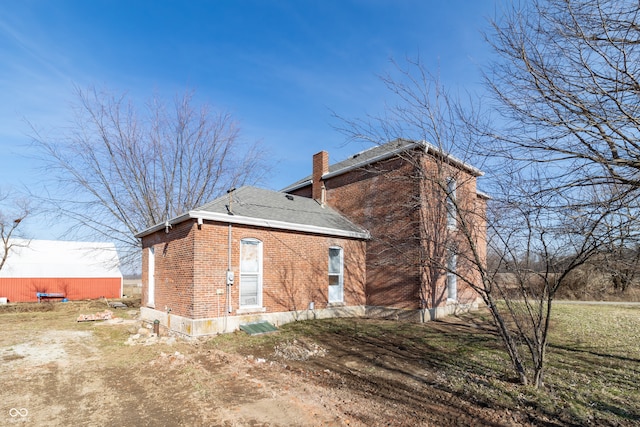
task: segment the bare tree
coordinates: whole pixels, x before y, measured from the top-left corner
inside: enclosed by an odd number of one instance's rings
[[[30,213],[30,209],[28,203],[22,199],[14,197],[10,197],[10,193],[0,193],[0,238],[2,241],[2,246],[0,254],[0,271],[3,268],[10,254],[10,249],[18,244],[12,239],[19,232],[19,228]]]
[[[478,251],[478,262],[484,262],[481,226],[485,221],[484,215],[479,215],[485,208],[477,206],[474,169],[469,163],[479,164],[484,161],[483,157],[475,156],[468,143],[470,136],[461,118],[461,107],[433,74],[426,69],[419,59],[407,59],[405,66],[394,62],[396,75],[388,74],[380,78],[394,99],[382,115],[350,120],[339,117],[342,125],[338,128],[351,140],[380,145],[394,140],[423,142],[419,148],[398,153],[403,165],[401,171],[396,164],[381,164],[369,173],[383,173],[397,184],[388,189],[394,193],[400,188],[414,188],[413,197],[404,201],[399,209],[381,216],[372,215],[372,228],[377,229],[368,247],[368,255],[375,256],[378,263],[392,269],[400,265],[410,265],[409,271],[419,271],[421,284],[419,294],[422,306],[432,318],[436,308],[445,304],[448,299],[458,299],[449,292],[455,292],[455,286],[446,286],[458,275],[478,276],[474,265],[465,261],[468,257],[457,257],[457,253],[468,249],[466,239],[461,239],[459,231],[451,219],[456,215],[468,215],[468,225],[475,227],[469,236]],[[466,110],[476,121],[481,119],[477,111]],[[390,201],[396,199],[393,194],[379,196]],[[406,224],[405,230],[398,230],[396,224]],[[459,261],[454,268],[452,261],[455,256]]]
[[[547,163],[548,187],[554,189],[568,189],[614,183],[635,193],[640,185],[640,99],[638,89],[640,85],[640,5],[637,1],[617,0],[534,0],[516,3],[500,19],[493,21],[493,31],[486,36],[498,57],[488,69],[485,80],[499,102],[500,121],[507,124],[494,137],[504,143],[494,154],[524,161]],[[580,198],[586,194],[573,191]]]
[[[139,243],[134,236],[137,232],[187,211],[216,197],[231,187],[259,182],[268,171],[264,150],[257,144],[247,146],[241,143],[238,125],[229,113],[213,111],[209,105],[195,105],[193,92],[175,99],[171,106],[155,97],[142,108],[137,108],[127,95],[112,95],[92,88],[86,91],[77,89],[74,121],[56,138],[49,138],[35,131],[35,142],[41,148],[49,176],[57,186],[48,190],[50,195],[47,200],[54,211],[72,221],[72,229],[77,227],[97,237],[116,241],[121,250],[128,250],[137,260]]]
[[[590,262],[595,272],[602,275],[614,292],[622,295],[640,279],[640,226],[637,220],[639,213],[638,201],[633,192],[628,191],[625,186],[618,184],[594,187],[590,212],[591,216],[600,214],[604,210],[610,213],[601,223],[597,231],[605,238],[602,247]],[[615,199],[617,208],[613,209],[610,201]],[[621,199],[620,193],[630,195]]]
[[[524,344],[528,357],[521,374],[526,375],[529,368],[532,373],[532,382],[537,388],[544,385],[545,364],[553,302],[559,290],[566,285],[574,271],[588,262],[601,251],[611,237],[602,227],[622,206],[613,206],[608,202],[601,210],[585,212],[585,208],[572,206],[563,198],[561,193],[552,194],[548,191],[539,191],[539,184],[546,182],[528,169],[526,177],[514,172],[507,185],[492,202],[489,245],[496,265],[480,273],[492,275],[484,279],[483,287],[487,297],[487,303],[497,305],[494,309],[515,333],[513,337],[515,345],[509,350],[516,353],[515,357],[524,360],[518,353],[520,349],[518,343]]]
[[[443,282],[451,277],[465,283],[483,299],[490,311],[497,329],[512,362],[514,370],[522,384],[528,382],[525,364],[519,349],[515,331],[511,327],[497,303],[499,297],[495,291],[495,272],[488,269],[486,261],[485,227],[493,218],[485,216],[485,207],[475,201],[452,197],[451,178],[459,187],[472,178],[466,173],[462,173],[459,162],[453,165],[450,153],[456,154],[459,159],[470,159],[475,150],[473,134],[466,131],[480,125],[480,115],[469,116],[439,82],[438,78],[427,71],[419,60],[408,60],[406,69],[396,65],[399,76],[384,76],[383,80],[395,101],[382,115],[353,120],[342,119],[342,130],[350,139],[379,144],[398,138],[427,142],[426,147],[432,147],[431,152],[421,150],[404,152],[399,156],[413,168],[398,179],[404,180],[402,189],[414,184],[423,190],[411,206],[403,206],[403,214],[418,211],[411,226],[414,242],[372,233],[374,256],[386,257],[391,265],[397,257],[421,271],[423,282],[421,297],[426,305],[434,306],[442,303],[447,297]],[[425,169],[424,154],[429,154],[435,161],[434,167]],[[408,249],[416,240],[421,248],[419,256]],[[449,261],[452,254],[456,256],[455,266]],[[454,224],[449,219],[453,210]],[[500,268],[499,262],[492,264]],[[470,121],[475,126],[467,126]],[[479,162],[483,157],[475,157]]]
[[[436,163],[430,168],[424,168],[424,151],[413,151],[402,153],[404,161],[414,166],[413,172],[404,176],[404,189],[412,182],[423,190],[413,206],[404,206],[409,212],[419,210],[411,226],[422,250],[419,257],[404,247],[408,242],[380,237],[387,245],[376,245],[392,259],[401,256],[405,262],[415,262],[425,278],[422,294],[431,306],[441,303],[449,291],[449,281],[463,283],[481,297],[488,308],[516,375],[522,384],[534,383],[539,388],[543,383],[549,327],[553,300],[571,272],[586,262],[602,244],[601,226],[612,210],[606,209],[586,215],[584,206],[573,204],[573,194],[566,194],[557,187],[548,188],[550,173],[545,163],[521,162],[514,158],[498,167],[490,167],[491,177],[485,184],[492,196],[485,213],[486,197],[471,198],[468,193],[475,193],[475,187],[456,193],[456,187],[462,188],[476,180],[470,174],[466,161],[477,164],[491,161],[492,140],[478,146],[482,140],[476,131],[486,126],[478,109],[463,108],[461,102],[444,89],[436,77],[426,71],[419,61],[409,61],[407,69],[399,68],[399,77],[385,77],[384,81],[397,101],[380,116],[357,120],[345,120],[342,129],[349,137],[379,144],[397,138],[425,140],[428,153]],[[486,263],[487,249],[492,255],[493,263]],[[504,273],[513,279],[504,283]],[[452,254],[457,260],[450,263]]]
[[[553,296],[573,271],[587,262],[596,263],[609,253],[617,257],[624,253],[631,263],[636,263],[634,243],[635,202],[640,184],[640,167],[638,74],[640,70],[639,3],[629,1],[593,0],[534,0],[511,6],[504,16],[493,22],[493,32],[486,37],[498,55],[486,75],[487,84],[499,102],[497,121],[504,124],[499,131],[482,132],[500,144],[493,145],[493,155],[502,157],[528,183],[522,193],[527,194],[530,201],[521,201],[517,211],[526,236],[507,234],[502,223],[496,235],[503,239],[503,270],[511,272],[521,295],[536,295],[537,306],[523,302],[527,315],[512,318],[528,320],[530,332],[515,323],[532,356],[535,385],[542,385],[546,333]],[[621,273],[629,278],[633,269],[606,263],[620,271],[610,273],[616,278]],[[514,251],[524,243],[525,252]],[[531,264],[532,256],[536,259],[536,268]]]

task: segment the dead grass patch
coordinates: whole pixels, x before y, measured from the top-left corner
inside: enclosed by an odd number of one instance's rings
[[[6,386],[0,391],[0,417],[12,407],[29,407],[29,421],[36,425],[285,425],[308,426],[316,425],[359,426],[450,425],[574,426],[579,425],[632,426],[640,424],[640,341],[640,307],[555,304],[545,390],[516,385],[507,358],[484,310],[424,324],[368,319],[337,319],[297,322],[285,325],[275,334],[249,336],[241,332],[204,339],[180,341],[173,345],[127,346],[123,343],[133,331],[128,325],[101,325],[94,322],[75,322],[78,314],[105,310],[103,302],[77,302],[64,304],[56,303],[50,311],[1,312],[0,358]],[[40,344],[50,349],[53,343],[62,356],[54,361],[37,362],[27,350]],[[117,316],[129,316],[128,310],[113,310]]]

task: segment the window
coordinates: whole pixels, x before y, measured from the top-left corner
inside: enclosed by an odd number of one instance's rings
[[[150,307],[155,307],[155,252],[153,246],[149,247],[148,260],[148,276],[147,299],[147,305]]]
[[[262,306],[262,242],[255,239],[241,239],[240,262],[240,286],[239,290],[240,296],[240,308],[256,308]]]
[[[451,251],[448,256],[447,263],[447,272],[446,276],[447,290],[447,300],[457,301],[457,255]]]
[[[329,276],[328,299],[328,303],[343,302],[343,253],[342,248],[336,247],[331,247],[329,250],[329,264],[328,268]]]
[[[447,222],[447,227],[450,229],[456,229],[457,225],[457,203],[456,194],[457,184],[455,178],[448,178],[446,184],[446,200]]]

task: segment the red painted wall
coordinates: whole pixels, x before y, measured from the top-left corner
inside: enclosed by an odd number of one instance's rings
[[[103,297],[108,298],[121,298],[121,278],[0,278],[0,297],[7,297],[9,302],[28,302],[37,301],[36,292],[60,293],[64,293],[66,298],[70,300],[95,299]]]

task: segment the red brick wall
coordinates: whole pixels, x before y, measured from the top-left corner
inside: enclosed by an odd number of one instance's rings
[[[412,204],[416,204],[414,197],[418,190],[418,185],[412,177],[412,166],[397,157],[377,164],[365,170],[357,170],[331,178],[324,183],[327,190],[327,203],[370,232],[372,236],[367,248],[367,305],[412,309],[417,308],[420,282],[418,263],[417,229],[411,226],[417,219],[418,212]]]
[[[422,207],[424,229],[422,241],[427,261],[424,273],[423,288],[428,308],[439,306],[447,303],[446,271],[438,266],[446,266],[450,248],[454,248],[457,255],[457,272],[460,276],[457,281],[457,300],[461,303],[471,303],[479,295],[469,286],[469,282],[479,284],[479,278],[475,264],[475,254],[470,248],[469,239],[475,240],[481,239],[478,253],[483,259],[484,228],[480,227],[484,222],[483,217],[478,215],[484,213],[486,206],[478,202],[475,176],[465,171],[429,156],[425,156],[422,162],[425,175],[422,191],[424,203]],[[455,198],[458,220],[455,229],[449,228],[447,222],[446,193],[447,179],[454,178],[457,186]]]
[[[450,176],[455,178],[458,184],[457,197],[461,212],[482,209],[477,202],[475,176],[454,167],[449,166],[429,155],[420,156],[415,153],[390,159],[325,180],[327,203],[371,233],[372,238],[367,245],[366,267],[367,277],[366,295],[368,305],[411,309],[430,308],[446,304],[446,272],[441,268],[433,268],[439,263],[443,266],[447,241],[462,241],[459,235],[450,235],[446,228],[445,193],[435,183]],[[458,280],[458,302],[469,302],[477,296],[462,280]],[[463,275],[477,281],[477,275],[465,256],[459,256],[458,268]],[[308,196],[311,185],[292,192],[297,195]],[[430,265],[430,271],[425,271],[426,265]],[[421,177],[419,167],[425,173]]]
[[[298,196],[311,198],[312,196],[312,190],[311,185],[307,185],[309,186],[306,186],[290,192],[290,194],[296,195]]]
[[[268,312],[275,312],[306,309],[312,301],[317,309],[327,306],[328,266],[328,248],[333,245],[344,248],[345,280],[345,304],[350,305],[367,305],[411,309],[436,307],[446,304],[446,271],[433,266],[445,265],[446,247],[456,241],[458,252],[458,273],[479,285],[479,276],[469,259],[468,242],[460,229],[453,231],[447,229],[443,180],[449,177],[456,178],[459,211],[478,245],[481,259],[485,256],[485,201],[477,196],[475,176],[428,156],[409,160],[397,157],[325,180],[327,203],[372,234],[371,241],[363,241],[236,225],[232,226],[232,269],[236,275],[236,285],[231,288],[232,315],[239,307],[239,255],[241,238],[259,239],[263,247],[263,305]],[[206,222],[199,228],[193,220],[176,226],[167,235],[163,230],[143,239],[143,304],[147,301],[148,246],[153,244],[156,249],[156,308],[191,318],[209,318],[223,315],[227,306],[225,278],[227,268],[228,224]],[[458,282],[458,301],[464,303],[475,300],[476,294],[461,278]],[[311,197],[311,184],[292,193]]]
[[[155,307],[160,310],[166,310],[170,308],[172,313],[187,317],[192,317],[194,310],[193,290],[194,266],[194,236],[193,231],[196,227],[195,221],[187,221],[181,224],[175,224],[168,234],[163,230],[143,238],[142,243],[143,250],[142,269],[142,304],[146,305],[148,298],[148,277],[149,247],[153,246],[155,250]]]
[[[239,307],[239,271],[240,241],[246,237],[262,241],[263,266],[262,289],[263,306],[267,312],[276,312],[307,309],[312,301],[317,309],[327,307],[328,273],[328,250],[331,245],[343,248],[344,258],[344,301],[346,305],[365,305],[364,289],[365,279],[364,259],[366,242],[360,240],[332,237],[238,225],[231,226],[231,263],[236,279],[235,285],[231,287],[231,315],[235,314]],[[143,304],[147,301],[148,271],[148,245],[153,244],[155,248],[156,284],[155,307],[160,310],[171,309],[171,313],[192,318],[210,318],[224,315],[227,303],[226,294],[226,273],[228,266],[228,224],[205,221],[200,228],[192,221],[175,227],[166,235],[163,230],[143,239]]]

